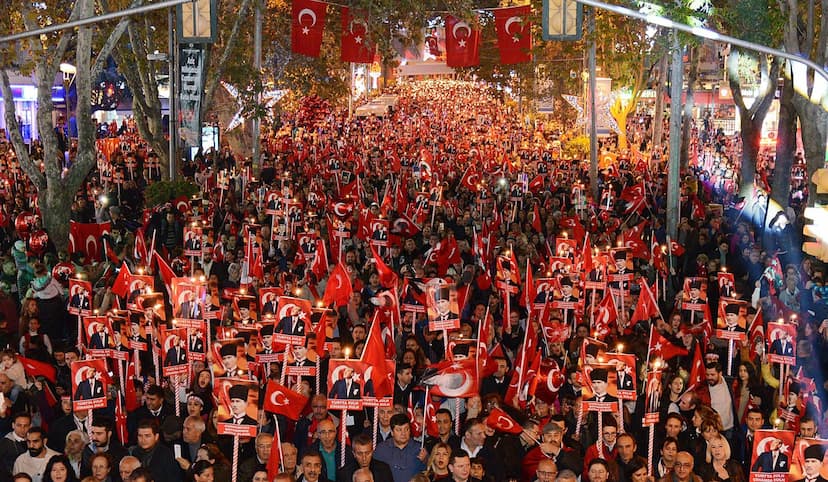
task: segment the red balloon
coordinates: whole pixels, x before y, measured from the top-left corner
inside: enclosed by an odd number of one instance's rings
[[[36,221],[36,216],[32,213],[27,211],[19,214],[15,221],[15,227],[18,233],[22,238],[28,235],[33,227]]]
[[[53,267],[52,274],[53,278],[59,281],[65,285],[68,285],[69,279],[75,276],[76,271],[73,263],[67,262],[62,262],[57,264]]]
[[[41,255],[45,250],[47,246],[48,240],[48,236],[46,232],[42,230],[38,230],[31,234],[29,238],[29,250],[37,255]]]

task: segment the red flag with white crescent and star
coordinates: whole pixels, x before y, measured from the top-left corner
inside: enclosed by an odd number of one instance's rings
[[[374,393],[377,398],[381,398],[392,395],[394,390],[392,385],[391,374],[387,373],[386,352],[380,329],[380,323],[375,312],[375,316],[366,340],[361,358],[362,361],[373,367],[372,378],[374,386]]]
[[[111,222],[99,223],[78,223],[70,220],[70,235],[68,251],[71,255],[77,252],[84,252],[90,261],[102,261],[104,257],[104,247],[101,240],[104,235],[110,233],[111,229]]]
[[[425,399],[424,420],[426,435],[433,437],[439,437],[439,429],[437,424],[436,413],[437,408],[428,390],[427,389]]]
[[[647,207],[645,186],[643,182],[625,187],[622,191],[620,198],[626,202],[625,210],[625,214],[629,214],[635,212],[640,214],[645,207]]]
[[[274,380],[269,380],[267,386],[264,403],[264,410],[273,413],[283,415],[290,419],[295,421],[299,419],[306,404],[309,399],[300,393],[296,392]]]
[[[406,413],[409,418],[410,425],[411,429],[411,435],[414,437],[418,437],[422,434],[424,426],[417,421],[411,393],[409,395]]]
[[[479,64],[479,55],[480,33],[478,29],[474,29],[466,22],[450,15],[446,17],[445,25],[446,53],[446,64],[450,67],[467,67],[474,66]]]
[[[430,387],[430,393],[439,396],[453,398],[464,398],[469,397],[479,392],[479,386],[477,361],[472,358],[461,360],[447,360],[431,366],[420,382],[425,385]]]
[[[505,65],[528,62],[532,59],[531,48],[532,50],[531,22],[529,18],[531,14],[531,5],[495,9],[495,27],[497,35],[501,63]]]
[[[313,0],[293,0],[292,9],[291,50],[296,53],[312,57],[319,57],[322,43],[325,21],[326,8],[327,4],[325,3]]]
[[[347,304],[353,289],[349,275],[342,263],[338,263],[328,279],[323,296],[323,305],[328,306],[333,302],[338,307],[343,306]]]
[[[610,326],[617,321],[618,315],[615,303],[614,298],[608,290],[601,302],[599,302],[595,309],[594,322],[594,336],[598,338],[602,338],[610,334]]]
[[[18,355],[17,358],[23,366],[24,372],[27,375],[33,378],[37,376],[42,376],[53,383],[56,383],[56,369],[50,364],[38,360],[26,358]]]
[[[310,265],[310,271],[316,275],[316,279],[319,280],[323,278],[327,274],[328,268],[328,260],[326,248],[322,239],[318,238],[316,241],[316,248],[315,255]]]
[[[648,284],[646,279],[642,278],[639,283],[641,289],[635,310],[630,321],[629,329],[639,321],[648,321],[659,314],[659,309],[653,291]]]
[[[662,336],[659,332],[652,330],[649,349],[652,357],[659,357],[666,361],[676,356],[683,355],[687,355],[688,351],[682,347],[678,347]]]
[[[749,348],[751,359],[755,359],[759,354],[758,347],[765,347],[765,334],[763,317],[761,305],[760,306],[750,323],[748,329]]]
[[[123,261],[118,274],[112,286],[112,292],[118,296],[124,298],[128,296],[129,292],[129,287],[131,280],[131,274],[127,264]]]
[[[498,431],[517,435],[521,433],[523,429],[515,420],[504,411],[502,409],[495,407],[490,412],[486,420],[486,425]]]
[[[473,192],[478,192],[479,190],[480,174],[473,170],[470,165],[465,171],[462,177],[461,176],[460,184],[468,189]]]
[[[363,15],[358,14],[347,7],[343,7],[341,13],[342,24],[341,47],[341,59],[343,62],[366,63],[370,63],[374,60],[375,44],[371,40],[368,28],[367,18]]]
[[[693,390],[703,384],[705,379],[705,366],[703,361],[701,344],[697,343],[694,349],[693,363],[691,369],[688,379],[687,386],[687,391]]]
[[[127,444],[129,436],[127,425],[127,417],[122,393],[118,390],[115,411],[115,422],[117,435],[122,444]]]

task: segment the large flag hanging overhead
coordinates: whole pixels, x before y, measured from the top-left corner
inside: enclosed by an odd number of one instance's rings
[[[449,67],[465,67],[474,66],[479,64],[479,45],[480,39],[479,30],[473,28],[466,22],[451,16],[447,16],[445,25],[446,37],[446,62]]]
[[[341,15],[342,21],[341,50],[341,59],[343,62],[366,63],[370,63],[374,60],[375,45],[370,38],[367,19],[363,16],[351,11],[348,7],[343,7]]]
[[[291,48],[293,52],[312,57],[319,57],[320,53],[325,22],[326,4],[313,0],[293,0],[292,11]]]
[[[498,41],[501,63],[507,65],[532,61],[532,52],[531,23],[529,19],[531,14],[531,5],[495,9],[495,24]]]

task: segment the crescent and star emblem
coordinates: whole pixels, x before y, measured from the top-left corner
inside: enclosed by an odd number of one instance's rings
[[[462,48],[466,46],[466,39],[471,37],[471,30],[469,26],[466,22],[460,21],[453,26],[452,31],[452,36],[458,40],[458,46]],[[466,30],[467,34],[463,39],[458,34],[458,30]]]
[[[517,16],[512,16],[507,19],[504,26],[504,29],[507,34],[512,36],[512,38],[515,43],[519,42],[520,39],[517,34],[522,32],[522,19]],[[511,31],[511,27],[513,23],[517,23],[521,26],[520,30],[513,32]]]
[[[271,394],[270,401],[273,405],[278,406],[286,406],[290,404],[290,402],[286,395],[280,390],[276,390]]]
[[[302,34],[307,36],[310,32],[310,28],[314,27],[317,21],[317,17],[315,12],[309,8],[303,8],[299,13],[297,17],[298,24],[302,26]],[[311,23],[309,26],[305,26],[302,22],[303,18],[306,14],[311,17]]]

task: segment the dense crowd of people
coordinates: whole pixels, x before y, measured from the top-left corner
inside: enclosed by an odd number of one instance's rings
[[[444,80],[403,84],[389,89],[399,102],[383,116],[357,117],[314,100],[283,116],[266,139],[261,172],[228,148],[198,156],[181,169],[198,191],[156,206],[145,205],[144,190],[161,176],[157,161],[127,128],[108,127],[107,149],[70,208],[77,225],[108,225],[96,246],[59,251],[42,239],[34,189],[16,165],[12,150],[3,148],[2,207],[0,301],[0,479],[16,482],[111,481],[508,481],[675,482],[746,481],[752,472],[786,472],[792,480],[817,481],[825,450],[817,440],[826,430],[824,373],[828,372],[828,295],[824,265],[801,254],[793,232],[801,212],[785,213],[791,222],[767,233],[744,217],[725,176],[711,184],[701,174],[725,168],[715,132],[700,126],[698,162],[684,177],[678,239],[668,238],[665,227],[666,181],[662,160],[638,151],[604,152],[596,197],[589,192],[588,162],[562,158],[551,150],[552,134],[531,129],[482,84]],[[388,403],[338,409],[330,401],[379,394],[382,380],[364,375],[362,391],[351,397],[354,369],[332,370],[349,359],[368,361],[379,335],[389,368]],[[313,324],[298,324],[275,307],[281,297],[310,301]],[[253,413],[253,434],[232,435],[219,426]],[[121,286],[126,275],[154,286],[162,303],[142,303],[146,289]],[[173,280],[190,280],[199,295],[183,299]],[[101,359],[107,364],[87,379],[76,366]],[[195,320],[171,346],[165,343],[181,319]],[[72,279],[90,283],[88,307]],[[788,434],[755,449],[754,439],[778,434]],[[250,383],[256,396],[224,386]],[[280,395],[303,404],[292,413]],[[86,330],[100,317],[101,334]],[[80,403],[98,397],[105,401],[94,406]],[[187,368],[164,377],[177,364]]]

